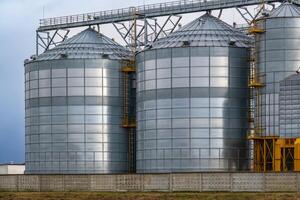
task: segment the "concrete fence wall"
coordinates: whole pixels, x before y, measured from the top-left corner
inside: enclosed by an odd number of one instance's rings
[[[238,192],[272,192],[276,191],[291,192],[300,192],[300,173],[184,173],[180,174],[141,174],[107,175],[0,175],[0,191],[115,191],[113,192],[122,191],[160,191],[164,192],[181,191],[194,191],[198,192],[215,191]]]

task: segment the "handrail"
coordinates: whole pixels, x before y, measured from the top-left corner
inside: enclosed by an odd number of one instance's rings
[[[152,4],[135,7],[124,8],[104,11],[87,13],[75,15],[66,16],[50,18],[40,19],[40,26],[37,31],[45,31],[58,29],[71,28],[90,25],[103,24],[125,21],[132,19],[132,15],[139,14],[138,18],[166,16],[166,15],[179,14],[198,12],[208,10],[212,10],[229,8],[236,7],[253,5],[261,3],[261,0],[179,0],[162,3]],[[270,3],[284,1],[282,0],[265,0],[266,3]],[[296,3],[300,1],[300,0],[296,0]]]

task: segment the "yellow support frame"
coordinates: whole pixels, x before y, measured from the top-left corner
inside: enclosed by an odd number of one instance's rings
[[[247,139],[249,139],[254,141],[254,151],[253,166],[253,170],[256,172],[261,172],[274,171],[275,167],[275,148],[274,150],[276,139],[277,141],[278,137],[262,137],[252,136]]]
[[[263,136],[259,137],[255,136],[247,138],[254,141],[254,149],[253,170],[256,172],[266,172],[270,171],[277,172],[296,171],[300,171],[300,138],[280,138],[276,136]]]
[[[254,25],[255,26],[250,27],[248,31],[250,34],[261,34],[265,32],[266,31],[262,29]]]
[[[129,119],[129,74],[131,73],[135,73],[136,71],[135,66],[135,62],[130,60],[125,60],[123,66],[121,69],[124,75],[123,78],[123,87],[124,91],[123,106],[123,122],[122,124],[123,128],[136,128],[136,124],[135,119]]]
[[[300,138],[297,138],[294,144],[294,171],[299,172],[300,172]]]
[[[130,82],[129,84],[130,78],[130,74],[134,74],[136,71],[135,64],[135,60],[133,59],[131,60],[127,60],[123,61],[123,65],[121,69],[121,71],[123,74],[123,90],[124,94],[123,95],[123,112],[122,127],[127,129],[128,137],[128,160],[129,162],[128,169],[131,173],[135,172],[135,143],[135,137],[136,119],[129,116],[129,107],[130,99],[129,101],[130,89]]]

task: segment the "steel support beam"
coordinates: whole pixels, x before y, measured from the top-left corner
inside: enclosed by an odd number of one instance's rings
[[[137,19],[152,18],[165,16],[182,14],[205,11],[212,10],[217,10],[230,8],[243,7],[261,4],[261,0],[208,0],[210,1],[202,0],[188,0],[182,1],[176,0],[178,1],[167,2],[163,3],[146,5],[137,7],[133,7],[122,9],[90,13],[75,15],[60,17],[44,19],[40,19],[40,26],[37,31],[46,31],[59,29],[72,28],[86,26],[90,26],[100,24],[106,24],[115,23],[132,20],[132,16],[138,13]],[[284,0],[265,0],[265,3],[270,3],[281,2]],[[300,4],[300,0],[294,0],[293,3]]]
[[[62,30],[56,29],[58,30],[50,31],[41,32],[37,31],[36,34],[36,55],[38,55],[43,52],[51,48],[52,47],[54,47],[66,40],[70,31],[71,30]]]
[[[182,18],[183,17],[179,16],[169,15],[162,23],[158,23],[157,19],[151,19],[145,18],[142,20],[135,20],[135,22],[131,22],[113,23],[114,28],[115,28],[121,37],[128,47],[132,47],[134,43],[138,49],[138,50],[155,41],[160,37],[162,36],[166,36],[173,32],[175,30],[179,23]],[[137,31],[132,31],[135,29]]]

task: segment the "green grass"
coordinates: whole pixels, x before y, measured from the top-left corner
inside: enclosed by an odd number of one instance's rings
[[[138,193],[128,192],[124,193],[90,192],[0,192],[0,200],[199,200],[197,199],[204,200],[288,200],[292,199],[293,200],[300,199],[300,194],[294,193]]]

